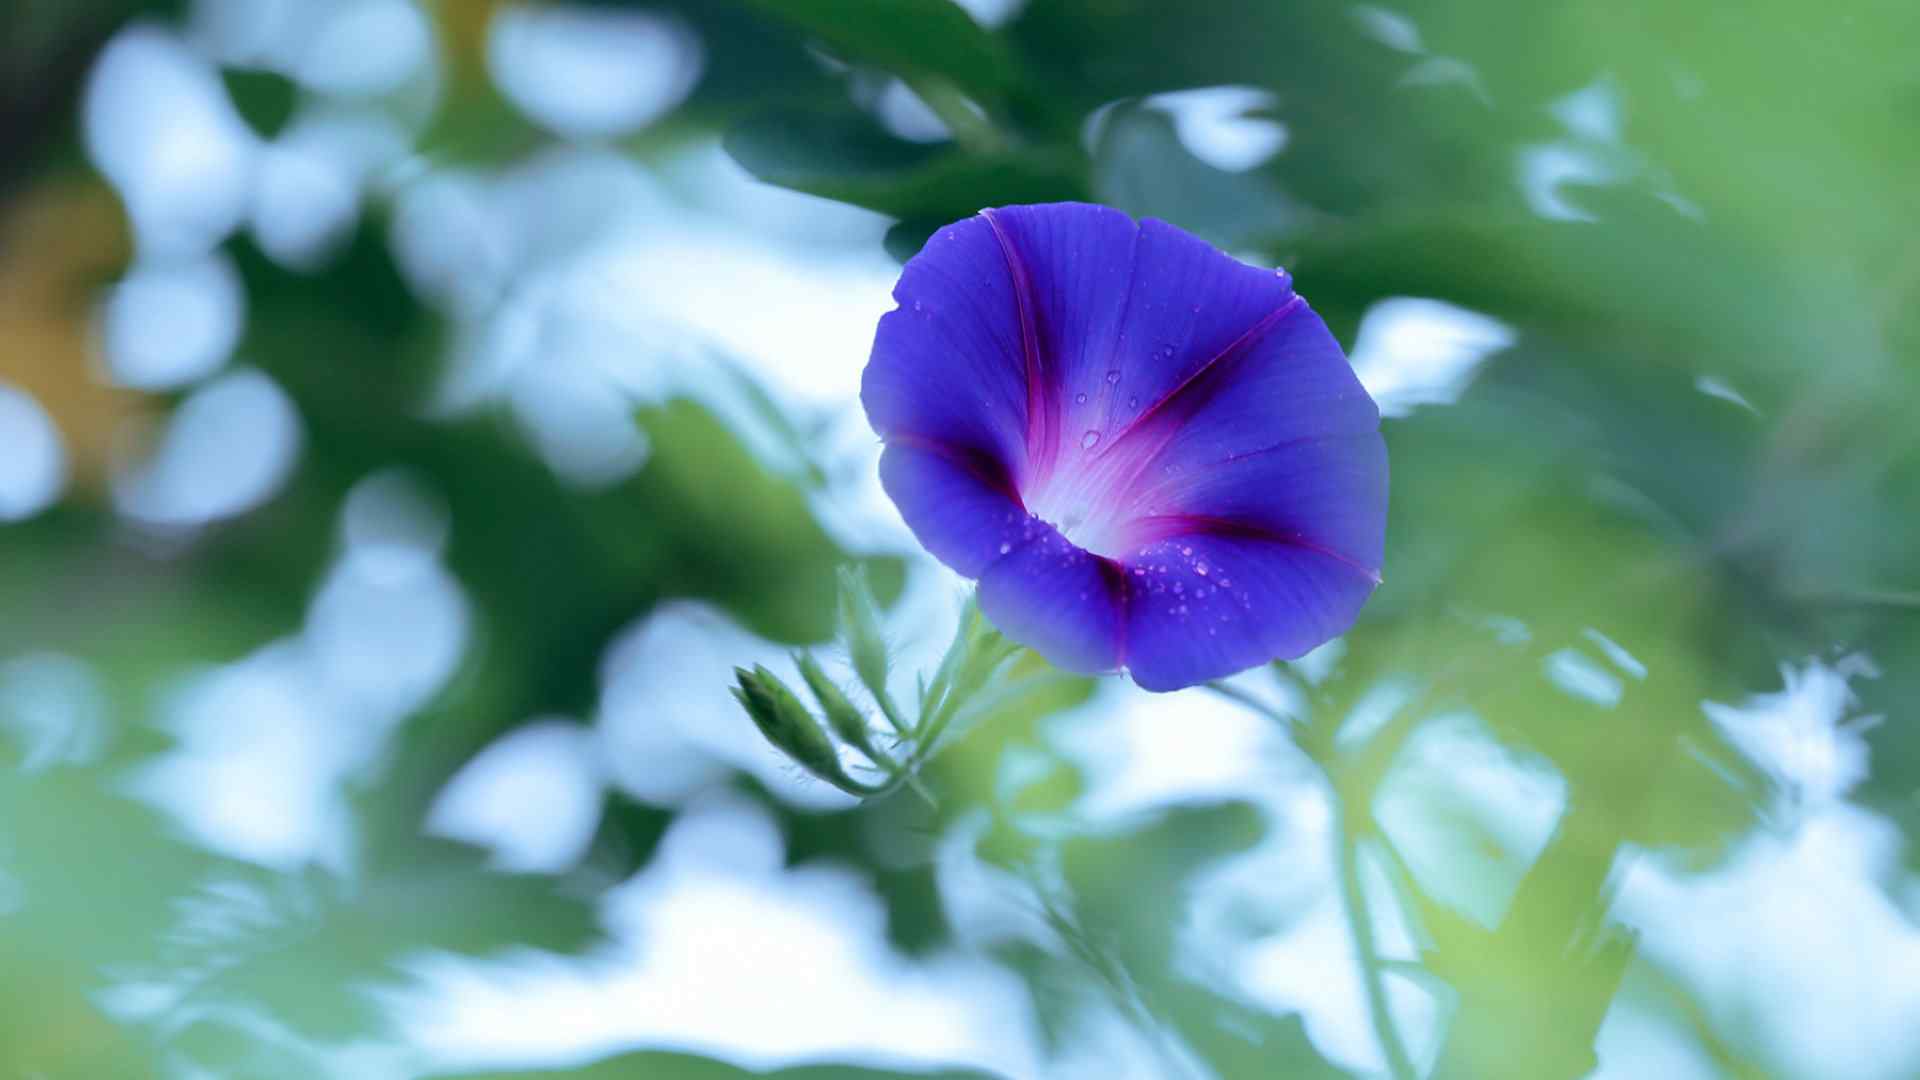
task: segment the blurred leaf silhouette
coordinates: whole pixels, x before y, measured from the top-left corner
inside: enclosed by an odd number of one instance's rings
[[[549,1071],[493,1072],[469,1075],[465,1080],[531,1080],[547,1077],[577,1077],[591,1080],[741,1080],[764,1077],[773,1080],[954,1080],[993,1080],[988,1074],[968,1071],[907,1072],[864,1068],[841,1064],[808,1065],[770,1071],[754,1071],[691,1055],[660,1052],[644,1052],[618,1056],[580,1069]]]

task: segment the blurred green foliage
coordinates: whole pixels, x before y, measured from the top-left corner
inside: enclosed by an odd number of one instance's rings
[[[1591,1069],[1594,1033],[1620,987],[1694,1016],[1689,990],[1640,965],[1607,911],[1622,855],[1646,849],[1707,869],[1769,818],[1781,779],[1742,755],[1700,706],[1780,689],[1782,665],[1865,653],[1880,675],[1855,682],[1874,767],[1854,797],[1897,823],[1920,867],[1920,440],[1910,414],[1919,398],[1920,8],[1908,0],[1720,5],[1655,0],[1354,5],[1263,0],[1031,0],[990,30],[946,0],[602,0],[679,13],[703,38],[708,70],[685,106],[619,147],[640,159],[709,135],[759,179],[896,218],[887,247],[903,259],[936,227],[986,205],[1087,198],[1176,222],[1236,251],[1286,264],[1345,343],[1380,299],[1431,297],[1499,318],[1515,335],[1456,402],[1387,422],[1395,491],[1385,584],[1328,674],[1284,676],[1307,707],[1292,729],[1345,808],[1351,854],[1392,881],[1388,903],[1420,927],[1420,965],[1454,1005],[1433,1076],[1567,1078]],[[140,545],[117,524],[97,474],[55,511],[0,530],[0,658],[53,649],[85,658],[105,680],[112,738],[91,761],[0,773],[0,990],[0,1062],[9,1076],[304,1075],[234,1015],[262,1016],[316,1044],[384,1037],[387,1019],[367,991],[405,981],[402,959],[425,948],[484,955],[515,945],[577,953],[597,938],[596,897],[646,865],[674,813],[610,792],[588,856],[570,874],[501,874],[476,850],[420,834],[433,797],[482,748],[533,717],[590,714],[612,636],[668,598],[704,599],[778,643],[819,644],[833,629],[835,568],[852,558],[814,516],[812,459],[771,467],[705,405],[679,397],[641,412],[649,463],[627,480],[591,493],[560,483],[498,414],[431,420],[421,410],[455,330],[410,292],[386,244],[387,210],[376,203],[337,256],[312,273],[285,270],[240,237],[229,242],[248,297],[243,355],[290,394],[307,434],[297,474],[269,506],[181,545]],[[949,940],[933,866],[935,839],[985,807],[982,860],[1043,881],[1066,952],[1008,949],[1050,1034],[1085,1000],[1106,1000],[1219,1076],[1339,1076],[1292,1016],[1273,1016],[1201,982],[1181,960],[1176,933],[1197,874],[1280,826],[1237,802],[1179,807],[1120,831],[1074,821],[1082,767],[1044,738],[1045,717],[1086,698],[1086,685],[991,717],[927,767],[938,809],[908,793],[833,814],[803,814],[743,780],[786,828],[790,861],[858,866],[884,898],[893,944],[920,953]],[[124,778],[173,744],[150,716],[183,671],[244,656],[296,627],[333,552],[334,523],[354,482],[396,464],[423,478],[454,522],[446,561],[475,609],[477,643],[457,679],[405,723],[354,792],[355,869],[281,874],[201,850],[161,813],[124,794]],[[1372,814],[1422,726],[1462,711],[1564,781],[1570,808],[1500,919],[1485,923],[1430,894]],[[0,222],[60,191],[94,191],[75,134],[87,59],[128,19],[176,14],[180,4],[25,2],[0,18]],[[0,266],[57,278],[30,316],[55,328],[2,327],[0,375],[40,390],[84,369],[89,298],[126,238],[77,224],[56,242],[0,239]],[[418,145],[437,162],[506,165],[551,141],[493,89],[475,43],[494,4],[435,4],[449,60],[446,92]],[[1195,157],[1152,94],[1227,83],[1266,89],[1286,147],[1256,167],[1232,172]],[[546,1076],[677,1078],[899,1076],[832,1065],[756,1074],[691,1055],[640,1053]],[[954,139],[919,143],[889,132],[852,85],[898,76],[954,128]],[[155,971],[191,987],[171,1020],[110,1022],[100,994],[113,980]],[[277,132],[306,93],[271,73],[228,71],[225,87],[253,130]],[[69,435],[168,406],[77,391],[47,404]],[[1613,705],[1570,696],[1545,673],[1567,649],[1610,672],[1624,691]],[[1529,189],[1523,162],[1544,147],[1583,155],[1585,178]],[[1618,117],[1612,135],[1571,125],[1554,106],[1598,86]],[[1392,682],[1410,696],[1376,731],[1341,733],[1370,691]],[[1700,1037],[1728,1076],[1772,1074],[1702,1022]],[[182,935],[183,913],[226,905],[226,937]],[[867,567],[884,600],[901,591],[905,559],[882,556]],[[1015,754],[1045,762],[1036,779],[1009,790],[1003,766]],[[74,448],[82,463],[109,457],[103,437]],[[809,450],[805,424],[786,425],[797,459]]]
[[[675,1080],[749,1080],[754,1077],[769,1080],[947,1080],[992,1080],[982,1073],[945,1070],[936,1072],[909,1072],[869,1069],[843,1065],[802,1066],[763,1072],[736,1067],[691,1055],[660,1052],[643,1052],[623,1055],[582,1068],[546,1071],[496,1072],[469,1075],[463,1080],[535,1080],[564,1077],[588,1080],[655,1080],[660,1077]]]

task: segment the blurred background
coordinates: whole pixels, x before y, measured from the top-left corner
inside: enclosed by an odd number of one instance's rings
[[[1908,0],[1802,3],[1245,0],[7,0],[0,45],[0,1075],[28,1077],[986,1077],[1891,1078],[1920,1076],[1920,392],[1920,9]],[[898,267],[934,228],[986,205],[1084,199],[1175,222],[1254,263],[1290,267],[1380,402],[1396,476],[1385,584],[1352,634],[1300,662],[1233,681],[1288,722],[1200,690],[1156,698],[1113,679],[983,721],[929,766],[927,789],[863,804],[805,776],[765,745],[726,693],[731,671],[831,636],[835,567],[863,563],[885,601],[905,686],[945,645],[965,587],[918,551],[879,489],[857,381]]]

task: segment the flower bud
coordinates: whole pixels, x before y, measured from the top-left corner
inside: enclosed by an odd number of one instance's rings
[[[838,751],[818,721],[795,694],[777,677],[761,664],[752,671],[736,668],[737,685],[733,694],[768,741],[813,775],[851,793],[868,794],[872,790],[849,777],[841,764]]]
[[[885,764],[891,759],[874,744],[866,715],[854,705],[828,676],[812,656],[804,653],[794,657],[802,677],[821,706],[829,726],[842,740],[859,750],[877,764]]]

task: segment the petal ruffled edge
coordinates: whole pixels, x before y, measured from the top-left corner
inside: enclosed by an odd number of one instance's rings
[[[996,458],[918,440],[898,439],[884,448],[879,467],[882,486],[923,548],[960,575],[977,579],[996,560],[1032,539],[1040,523],[1025,511]]]
[[[1166,540],[1145,548],[1127,568],[1126,666],[1135,683],[1150,691],[1170,691],[1224,677],[1275,659],[1294,659],[1349,629],[1379,581],[1368,571],[1315,549],[1270,539],[1195,534]]]
[[[1019,477],[1026,466],[1029,415],[1025,332],[1016,298],[1017,285],[988,221],[975,216],[941,229],[906,266],[892,293],[897,306],[879,320],[871,354],[862,376],[861,400],[871,426],[887,442],[903,438],[944,445],[963,453],[992,455],[1006,474]]]
[[[1121,666],[1126,619],[1126,589],[1119,566],[1073,545],[1051,527],[1033,518],[1038,534],[993,563],[979,579],[978,598],[982,612],[1006,636],[1037,651],[1056,667],[1083,675],[1113,672]]]

